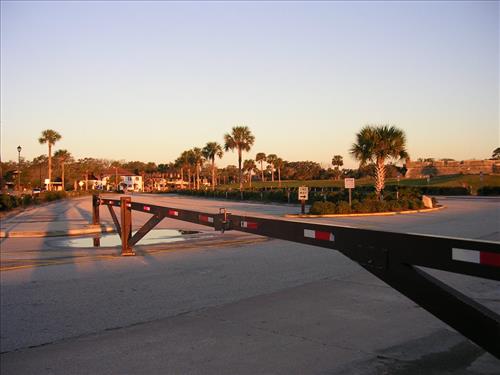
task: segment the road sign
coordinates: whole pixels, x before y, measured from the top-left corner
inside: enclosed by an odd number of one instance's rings
[[[301,200],[308,200],[308,187],[306,186],[300,186],[298,190],[298,199]]]
[[[345,188],[348,189],[354,189],[355,187],[355,179],[353,178],[345,178],[344,180],[345,184]]]

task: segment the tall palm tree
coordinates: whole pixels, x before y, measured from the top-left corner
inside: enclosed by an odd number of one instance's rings
[[[51,190],[52,174],[52,146],[63,137],[56,131],[51,129],[47,129],[42,131],[42,135],[39,139],[39,143],[42,144],[48,143],[48,177],[49,181],[48,190]]]
[[[247,126],[237,126],[232,128],[232,132],[224,134],[224,147],[225,151],[232,150],[236,149],[238,153],[238,160],[239,180],[240,190],[243,190],[242,169],[242,152],[244,151],[249,152],[255,140],[255,139],[250,130]]]
[[[396,160],[409,157],[406,147],[406,137],[403,131],[393,126],[384,125],[380,126],[372,126],[368,125],[362,128],[360,132],[356,134],[356,142],[352,146],[350,152],[360,163],[360,167],[364,166],[369,162],[373,162],[375,166],[375,188],[377,196],[380,198],[381,192],[385,186],[385,163],[386,159],[392,158]]]
[[[186,169],[188,173],[188,189],[192,188],[191,187],[191,172],[192,168],[194,165],[194,160],[193,151],[191,150],[187,150],[182,152],[179,158],[180,165],[182,166],[181,173],[182,175],[183,173],[183,169]]]
[[[260,163],[261,179],[263,183],[265,179],[264,177],[264,173],[263,162],[267,161],[266,160],[266,154],[264,153],[257,153],[255,161]]]
[[[65,165],[67,162],[71,162],[72,158],[71,153],[64,149],[59,149],[61,150],[57,150],[54,154],[54,157],[58,160],[61,167],[61,171],[62,187],[63,191],[65,191]]]
[[[48,159],[46,155],[41,155],[39,156],[34,158],[31,163],[32,166],[38,169],[39,173],[39,182],[38,186],[41,188],[43,186],[42,173],[42,168],[44,169],[48,163]]]
[[[180,171],[181,189],[185,188],[184,187],[184,165],[183,160],[181,156],[179,156],[174,162],[175,168],[178,168]]]
[[[248,174],[248,180],[249,186],[251,189],[252,185],[252,173],[255,169],[256,167],[254,160],[250,159],[246,160],[245,160],[243,164],[243,168]]]
[[[275,165],[276,161],[278,158],[276,154],[269,154],[267,157],[267,164],[268,162],[271,166],[271,179],[273,183],[274,181],[274,177]]]
[[[337,179],[341,178],[340,177],[340,167],[343,166],[343,157],[340,155],[334,155],[334,157],[332,159],[332,164],[335,168],[335,174]]]
[[[492,159],[496,160],[500,160],[500,147],[498,147],[493,151],[492,155]]]
[[[196,147],[192,149],[192,153],[193,163],[195,168],[196,178],[196,189],[199,190],[200,188],[200,172],[202,165],[204,161],[202,151],[202,149]]]
[[[215,158],[217,157],[220,159],[223,155],[223,151],[222,147],[219,143],[215,142],[208,142],[202,151],[203,156],[206,159],[211,161],[212,188],[214,191],[216,182],[215,177]]]
[[[278,172],[278,187],[281,188],[281,170],[284,164],[284,163],[283,159],[279,158],[277,158],[275,162],[275,165]]]

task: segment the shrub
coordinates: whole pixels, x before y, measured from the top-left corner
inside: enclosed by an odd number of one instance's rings
[[[23,195],[22,198],[22,204],[23,206],[27,206],[33,203],[34,198],[30,195]]]
[[[3,211],[9,210],[18,206],[18,202],[15,196],[14,196],[7,194],[1,194],[0,197],[0,210]]]
[[[496,196],[500,195],[500,186],[483,186],[477,190],[477,195],[484,196]]]
[[[341,214],[347,214],[351,213],[351,207],[350,207],[348,202],[342,201],[341,201],[337,204],[336,209],[336,213]]]
[[[287,202],[287,194],[281,189],[277,189],[279,190],[271,190],[266,192],[267,194],[267,200],[274,202]]]
[[[360,202],[356,207],[356,212],[363,213],[367,213],[380,212],[383,204],[382,202],[375,199],[367,199],[365,200]]]
[[[66,193],[62,191],[48,191],[44,193],[43,193],[41,197],[42,200],[49,202],[61,199],[65,197],[66,195]]]
[[[431,195],[470,195],[471,193],[470,189],[466,187],[452,187],[440,186],[432,187],[434,186],[430,186],[428,187],[420,187],[420,191],[422,194]]]
[[[385,207],[387,212],[388,211],[395,212],[402,211],[402,207],[400,201],[396,200],[389,200],[385,202]]]
[[[326,214],[334,214],[336,211],[336,207],[334,203],[326,201],[326,202],[321,201],[317,201],[312,204],[312,205],[309,212],[311,214],[319,215]]]

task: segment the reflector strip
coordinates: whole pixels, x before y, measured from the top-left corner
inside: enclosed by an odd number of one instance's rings
[[[213,217],[211,217],[204,215],[199,215],[199,221],[213,223],[214,220]]]
[[[169,210],[168,213],[168,215],[173,216],[179,216],[179,212],[174,210]]]
[[[152,209],[148,206],[144,206],[143,209],[144,211],[148,211],[148,212]]]
[[[334,234],[330,232],[323,231],[319,231],[304,229],[304,237],[327,241],[334,241]]]
[[[500,254],[481,251],[472,250],[456,248],[452,248],[452,260],[474,263],[478,264],[495,266],[500,267]]]
[[[240,224],[242,228],[255,229],[259,228],[258,227],[258,223],[254,222],[252,222],[242,221]]]

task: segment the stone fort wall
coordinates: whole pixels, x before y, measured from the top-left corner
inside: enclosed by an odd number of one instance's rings
[[[411,161],[407,161],[405,165],[407,169],[405,177],[408,178],[417,178],[429,175],[435,176],[438,175],[467,174],[478,174],[483,173],[485,174],[500,173],[500,160],[476,160],[454,161],[441,161],[441,160],[429,162]]]

